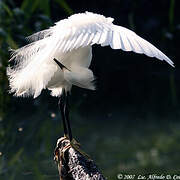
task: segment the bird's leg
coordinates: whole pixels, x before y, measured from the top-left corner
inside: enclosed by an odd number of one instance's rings
[[[68,134],[70,142],[72,141],[72,134],[69,118],[69,92],[67,92],[66,97],[64,108],[64,112],[67,125],[68,130]]]
[[[72,139],[72,134],[69,118],[69,92],[67,92],[66,97],[65,106],[63,107],[65,107],[64,111],[65,109],[64,113],[65,111],[65,116],[68,129],[68,134],[70,142],[69,143],[64,149],[64,152],[71,147],[73,148],[84,156],[88,158],[89,160],[90,158],[90,156],[80,149],[80,143],[78,143],[73,137]]]
[[[69,143],[61,150],[62,152],[61,156],[64,160],[64,154],[68,149],[72,147],[73,148],[84,156],[90,159],[90,157],[84,152],[80,149],[80,145],[76,140],[72,138],[72,133],[69,118],[69,92],[66,93],[64,87],[62,93],[62,94],[59,100],[59,103],[58,103],[61,113],[63,122],[64,134],[64,138],[60,140],[64,140],[69,139]],[[54,58],[54,60],[57,64],[63,71],[64,68],[68,69],[63,65],[59,62],[59,61]],[[55,154],[59,155],[58,151],[59,147],[57,146],[55,150]]]
[[[73,138],[72,137],[72,133],[69,118],[69,92],[66,93],[64,89],[63,90],[60,101],[59,100],[59,105],[61,112],[63,121],[64,131],[65,137],[59,139],[57,145],[58,143],[59,144],[63,141],[69,140],[69,141],[65,147],[61,150],[62,154],[59,156],[62,157],[64,160],[64,154],[68,149],[72,147],[73,148],[84,156],[90,159],[90,158],[85,152],[80,149],[80,144]],[[55,152],[59,152],[57,150],[59,149],[58,145],[57,146]]]
[[[68,137],[71,142],[72,140],[72,134],[69,118],[69,104],[68,99],[69,95],[68,91],[66,95],[65,89],[63,89],[61,97],[60,97],[58,105],[59,105],[59,110],[60,108],[63,124],[64,131],[64,135],[67,139]]]
[[[67,139],[68,137],[68,133],[66,123],[65,113],[64,112],[65,106],[66,96],[64,88],[63,91],[58,103],[59,108],[61,113],[63,123],[64,135]]]

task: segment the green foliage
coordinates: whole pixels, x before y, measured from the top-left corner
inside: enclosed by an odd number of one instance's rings
[[[31,22],[32,20],[28,18],[30,16],[26,16],[26,11],[20,8],[16,7],[14,2],[10,0],[8,1],[0,1],[0,57],[0,142],[1,140],[0,149],[2,150],[7,148],[11,148],[13,147],[15,142],[15,138],[12,136],[17,134],[15,133],[14,135],[13,130],[13,123],[14,122],[9,119],[5,119],[7,112],[12,110],[11,109],[10,97],[8,94],[8,83],[6,75],[6,68],[8,65],[9,53],[8,49],[9,47],[15,49],[16,49],[24,43],[25,36],[35,30],[46,27],[50,24],[50,20],[47,16],[43,14],[37,13],[34,14],[34,18],[38,18],[33,28],[31,26]],[[18,152],[17,156],[14,156],[14,160],[13,160],[9,162],[13,162],[18,159],[20,154]]]
[[[177,95],[175,81],[175,77],[172,71],[169,81],[170,81],[171,97],[172,105],[173,103],[174,107],[177,107],[178,105]],[[171,0],[170,2],[169,11],[169,29],[170,33],[174,33],[173,32],[175,28],[174,22],[175,6],[175,0]]]
[[[170,0],[170,4],[169,13],[169,22],[171,30],[171,32],[174,28],[174,12],[175,4],[175,0]]]
[[[0,2],[0,58],[0,113],[0,118],[3,118],[7,110],[7,106],[9,99],[7,92],[8,88],[8,84],[6,74],[6,68],[8,63],[9,55],[8,48],[16,49],[21,46],[25,43],[25,37],[34,32],[45,28],[52,24],[50,17],[51,13],[50,6],[51,8],[51,1],[47,0],[37,0],[32,2],[32,0],[26,0],[22,1],[20,8],[16,6],[15,1],[10,0],[4,1],[6,0]],[[57,0],[57,4],[62,8],[69,14],[73,12],[64,0],[60,1]]]
[[[56,2],[63,8],[66,13],[70,15],[73,14],[73,10],[69,7],[65,0],[55,0],[55,2]]]
[[[18,142],[19,138],[20,131],[18,129],[18,123],[20,123],[17,118],[7,115],[12,113],[14,105],[12,99],[8,93],[8,83],[6,75],[6,68],[8,65],[8,60],[10,57],[9,48],[16,49],[20,47],[25,44],[25,37],[35,32],[48,27],[52,24],[50,17],[51,13],[50,7],[52,2],[49,0],[38,0],[34,1],[30,0],[26,0],[22,1],[21,5],[17,7],[16,1],[10,0],[2,0],[0,3],[0,151],[3,155],[0,154],[0,179],[7,179],[12,180],[17,179],[17,174],[22,174],[22,170],[25,166],[21,163],[27,161],[23,155],[28,150],[19,145],[22,143],[24,145],[27,143],[31,143],[32,137],[26,134],[25,138],[26,142],[22,142]],[[49,118],[48,121],[44,121],[45,124],[42,125],[40,129],[34,129],[37,133],[36,140],[40,143],[41,147],[46,146],[49,154],[51,150],[48,150],[51,138],[51,135],[46,133],[49,125]],[[27,162],[28,166],[33,166],[33,170],[37,179],[45,179],[40,176],[37,164],[34,160]],[[56,4],[61,8],[64,8],[65,12],[72,12],[71,8],[67,5],[65,1],[61,3],[60,2]],[[46,134],[48,138],[46,142],[41,143],[41,141]],[[28,130],[27,133],[31,134],[32,130]],[[31,127],[30,125],[31,129],[34,127],[34,121]],[[37,144],[37,148],[40,148],[39,144]]]
[[[177,95],[175,78],[173,72],[170,78],[170,83],[167,85],[168,74],[163,72],[161,78],[156,75],[152,77],[143,79],[147,69],[144,65],[142,69],[146,69],[142,73],[133,63],[139,61],[140,56],[134,55],[137,60],[125,67],[118,65],[119,59],[111,61],[112,57],[108,55],[107,59],[102,66],[101,55],[96,62],[96,66],[99,62],[98,70],[104,71],[104,77],[111,80],[110,74],[117,77],[117,71],[113,72],[113,70],[124,71],[123,77],[124,81],[117,79],[122,89],[126,86],[130,86],[132,93],[127,95],[132,99],[127,102],[126,94],[116,98],[116,103],[108,102],[112,97],[119,93],[117,88],[117,93],[113,92],[114,81],[108,88],[109,92],[93,103],[89,97],[81,90],[81,97],[71,96],[76,98],[76,106],[71,107],[72,115],[73,133],[80,141],[83,149],[95,159],[98,165],[102,170],[104,175],[113,180],[117,179],[117,173],[133,174],[146,174],[151,172],[164,173],[177,173],[179,170],[179,164],[178,160],[180,148],[179,144],[180,136],[180,124],[176,121],[177,117],[170,115],[166,119],[152,116],[149,115],[151,109],[158,111],[164,111],[164,106],[167,110],[171,104],[169,98],[177,107]],[[6,75],[6,68],[8,65],[9,54],[8,49],[10,47],[15,49],[25,44],[25,37],[29,35],[52,25],[51,19],[53,14],[58,13],[51,10],[54,4],[68,15],[74,13],[65,0],[22,0],[19,5],[15,0],[0,0],[0,154],[0,180],[23,180],[58,179],[56,167],[53,161],[53,149],[59,134],[62,135],[62,128],[59,124],[59,115],[56,111],[57,106],[49,102],[48,96],[44,97],[42,96],[35,100],[24,100],[20,99],[16,100],[9,96],[7,92],[8,88],[8,83]],[[175,30],[175,0],[171,0],[169,4],[169,11],[166,12],[167,18],[163,17],[160,21],[164,19],[169,23],[165,31],[173,34]],[[138,24],[137,13],[140,1],[134,2],[132,10],[128,15],[129,25],[132,29],[138,29]],[[112,109],[117,112],[125,110],[123,97],[128,104],[126,115],[119,114],[114,117],[113,113],[108,114],[110,109],[105,106],[105,104],[115,105]],[[158,33],[164,37],[163,45],[169,44],[168,51],[174,51],[175,47],[171,39],[165,39],[165,34],[162,30],[164,26]],[[78,117],[77,109],[82,111],[87,107],[90,117],[85,113],[85,117]],[[99,113],[100,109],[98,102],[102,100],[103,108],[104,108],[101,117]],[[134,97],[135,104],[131,110],[129,105]],[[122,64],[125,56],[124,63],[128,58],[122,52]],[[136,80],[136,73],[143,77]],[[146,79],[148,85],[147,91],[144,83]],[[121,101],[124,108],[117,107]],[[51,112],[55,112],[55,118],[51,117]],[[152,104],[153,108],[147,106],[146,103]],[[142,108],[142,112],[138,115],[138,110]],[[83,105],[85,99],[89,104]],[[131,74],[126,73],[129,71],[134,70]],[[150,16],[149,18],[149,22],[153,21]],[[157,79],[156,84],[152,79]],[[95,98],[96,99],[95,93],[91,92]],[[119,22],[124,21],[120,17]],[[171,91],[171,97],[169,94],[169,88]],[[120,2],[131,2],[126,0]],[[157,72],[161,74],[158,67]],[[171,122],[173,116],[174,124]],[[99,114],[94,114],[97,110]],[[109,118],[104,118],[107,114]],[[180,117],[176,113],[174,116]],[[129,81],[126,85],[125,81]],[[22,107],[26,103],[25,108]],[[96,111],[92,111],[94,107]],[[116,50],[111,53],[116,53]],[[20,103],[15,103],[20,100]],[[75,1],[70,1],[76,3]]]

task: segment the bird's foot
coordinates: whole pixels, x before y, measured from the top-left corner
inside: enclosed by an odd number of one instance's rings
[[[66,134],[65,136],[58,139],[56,147],[54,153],[54,160],[58,163],[63,160],[65,160],[65,152],[71,148],[72,148],[78,152],[89,160],[91,160],[90,156],[86,153],[80,149],[80,145],[81,147],[80,143],[78,143],[73,137],[72,141],[70,141],[68,136]]]
[[[62,137],[57,140],[56,147],[54,151],[54,159],[57,163],[61,161],[63,155],[64,158],[64,154],[62,154],[62,150],[63,150],[62,144],[64,140],[68,140],[68,138],[65,134],[64,137]]]

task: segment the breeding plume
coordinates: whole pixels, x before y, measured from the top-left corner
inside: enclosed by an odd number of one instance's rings
[[[13,67],[8,67],[7,72],[10,84],[10,92],[17,96],[32,96],[35,98],[40,95],[41,91],[46,88],[51,91],[51,95],[60,97],[59,104],[63,121],[65,135],[72,139],[68,116],[69,115],[67,97],[73,85],[91,90],[95,90],[94,79],[95,79],[93,73],[89,68],[92,58],[92,45],[97,44],[103,46],[109,46],[113,49],[121,49],[125,51],[133,51],[137,53],[144,54],[150,57],[155,57],[160,60],[164,60],[172,66],[173,66],[173,62],[164,54],[154,46],[129,29],[119,26],[113,24],[113,18],[107,18],[102,15],[96,14],[88,12],[76,14],[58,22],[53,26],[48,29],[38,32],[26,38],[31,42],[22,48],[16,50],[12,50],[12,56],[10,61],[14,60],[15,62]],[[103,61],[101,58],[102,64],[103,66]]]

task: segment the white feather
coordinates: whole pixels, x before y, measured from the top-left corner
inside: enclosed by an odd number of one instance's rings
[[[95,89],[93,82],[94,78],[93,73],[88,68],[91,62],[92,57],[91,46],[94,44],[99,44],[102,46],[110,45],[112,49],[121,49],[125,51],[133,51],[141,54],[143,53],[151,57],[156,57],[157,59],[164,60],[172,66],[174,66],[172,61],[164,54],[154,46],[130,30],[126,28],[112,24],[113,19],[104,17],[104,16],[88,12],[77,14],[71,16],[67,19],[62,20],[58,22],[53,26],[48,29],[39,32],[32,35],[27,38],[31,43],[23,47],[12,52],[12,56],[10,60],[15,60],[15,63],[14,67],[8,67],[7,72],[10,83],[10,92],[14,92],[16,96],[28,96],[32,95],[36,97],[41,93],[42,89],[48,88],[52,91],[51,95],[55,96],[59,96],[64,88],[69,91],[73,85],[89,89]],[[61,70],[59,67],[53,60],[55,58],[71,71]]]
[[[46,29],[44,30],[43,30],[39,32],[35,33],[31,35],[26,38],[29,42],[32,42],[37,41],[43,39],[52,35],[52,33],[51,29]]]

